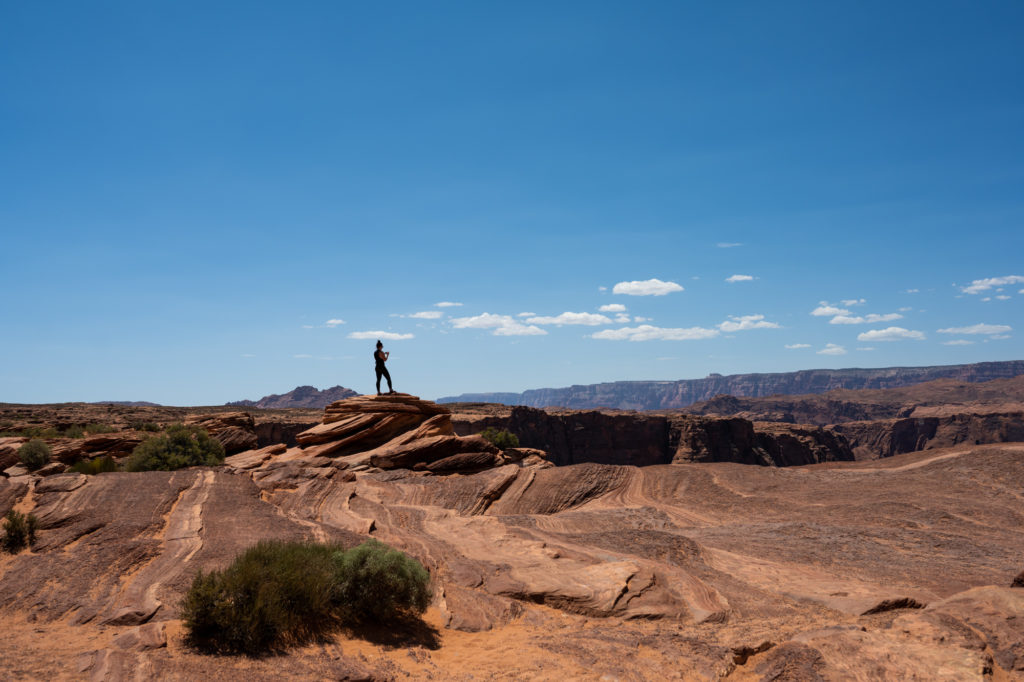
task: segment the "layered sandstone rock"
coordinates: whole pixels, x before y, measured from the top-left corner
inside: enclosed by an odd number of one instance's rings
[[[198,426],[206,430],[209,434],[223,445],[227,454],[233,454],[257,447],[258,440],[253,416],[245,412],[227,412],[207,415],[191,415],[186,418],[184,424]]]

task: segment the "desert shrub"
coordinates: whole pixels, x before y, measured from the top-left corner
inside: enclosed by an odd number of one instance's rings
[[[385,623],[424,612],[430,600],[429,574],[419,562],[381,543],[372,540],[346,552],[341,545],[304,542],[261,541],[241,554],[224,570],[198,574],[182,602],[182,615],[191,645],[205,650],[256,655],[277,651],[291,645],[309,642],[343,626],[373,621]]]
[[[136,421],[128,424],[129,429],[138,431],[157,432],[161,431],[161,426],[153,422],[142,422]]]
[[[213,438],[203,429],[199,427],[177,424],[168,427],[164,435],[148,438],[134,449],[125,467],[127,471],[144,471],[159,470],[168,471],[196,465],[215,466],[223,462],[225,455],[224,449],[220,442]]]
[[[89,423],[84,428],[86,433],[91,434],[89,435],[96,434],[111,433],[116,431],[116,429],[110,425],[99,423]]]
[[[60,437],[60,433],[56,428],[50,427],[41,427],[37,426],[23,428],[20,432],[16,434],[22,437],[33,438],[55,438]]]
[[[77,425],[72,425],[63,429],[61,433],[61,437],[70,438],[81,438],[84,436],[84,432],[81,426]]]
[[[6,552],[15,553],[34,544],[38,527],[38,518],[32,514],[23,514],[12,509],[4,517],[3,527],[5,534],[0,545]]]
[[[119,470],[117,463],[109,455],[88,460],[81,460],[73,464],[70,468],[71,471],[87,475],[92,475],[109,472],[115,472]]]
[[[243,552],[227,569],[197,575],[182,603],[182,616],[192,644],[203,649],[233,653],[260,654],[309,641],[324,633],[337,628],[340,622],[337,606],[337,564],[333,556],[343,549],[339,545],[293,542],[263,541]]]
[[[519,447],[519,440],[516,435],[507,430],[499,430],[493,427],[487,427],[478,434],[486,439],[499,448],[503,449]]]
[[[343,615],[348,622],[367,622],[388,623],[412,615],[422,614],[426,609],[431,598],[429,574],[417,560],[376,540],[369,540],[357,547],[336,556],[340,582],[338,594]]]
[[[18,456],[23,465],[30,470],[36,470],[47,464],[51,458],[51,451],[48,445],[37,437],[23,444],[18,451]]]

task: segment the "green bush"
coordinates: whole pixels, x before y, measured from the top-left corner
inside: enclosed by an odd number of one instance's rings
[[[182,603],[182,615],[191,645],[211,651],[257,655],[312,641],[341,627],[369,621],[386,622],[425,611],[430,599],[429,575],[419,562],[375,540],[346,551],[339,545],[304,542],[261,541],[238,556],[228,568],[196,576]]]
[[[93,475],[101,473],[114,472],[119,470],[117,463],[109,456],[100,457],[89,460],[81,460],[77,462],[70,467],[70,471],[88,475]]]
[[[38,518],[32,514],[23,514],[12,509],[8,512],[4,518],[3,526],[5,533],[0,545],[6,552],[15,553],[34,544],[38,527]]]
[[[340,581],[339,594],[343,614],[348,622],[365,622],[388,623],[412,615],[422,614],[429,604],[431,597],[428,572],[418,561],[376,540],[369,540],[353,549],[337,555]]]
[[[499,430],[493,427],[487,427],[478,434],[486,439],[499,448],[504,449],[519,447],[519,440],[516,435],[507,430]]]
[[[169,471],[191,466],[216,466],[223,462],[225,455],[224,449],[220,442],[213,438],[203,429],[199,427],[177,424],[168,427],[164,435],[149,438],[138,445],[133,451],[125,467],[127,471],[145,471],[158,470]]]
[[[140,422],[136,421],[128,424],[129,429],[138,431],[157,432],[162,430],[161,426],[153,422]]]
[[[91,435],[96,434],[112,433],[118,430],[109,425],[100,423],[89,423],[84,428],[86,433]]]
[[[58,438],[61,434],[56,428],[50,427],[40,427],[25,427],[19,432],[14,433],[13,435],[29,438]]]
[[[52,454],[48,445],[37,437],[23,444],[18,451],[18,456],[23,465],[30,470],[36,470],[49,463]]]
[[[342,546],[295,542],[262,541],[242,553],[226,570],[197,575],[182,603],[182,616],[192,644],[204,649],[234,653],[260,654],[309,641],[339,626],[335,597],[337,582],[334,554],[342,550]]]
[[[81,426],[77,425],[72,425],[63,429],[60,435],[61,437],[70,438],[81,438],[84,436],[84,432]]]

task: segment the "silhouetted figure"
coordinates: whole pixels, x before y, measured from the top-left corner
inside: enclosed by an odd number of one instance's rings
[[[388,393],[391,394],[395,393],[392,386],[392,380],[388,371],[385,365],[390,353],[383,351],[383,344],[379,339],[376,344],[376,349],[374,353],[375,364],[376,382],[377,395],[381,395],[380,384],[382,376],[386,378],[389,390]]]

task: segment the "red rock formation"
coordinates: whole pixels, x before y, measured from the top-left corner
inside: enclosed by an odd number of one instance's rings
[[[245,412],[224,412],[226,413],[191,415],[186,418],[185,424],[198,426],[206,430],[209,434],[223,445],[227,454],[232,454],[257,447],[258,443],[253,416]]]

